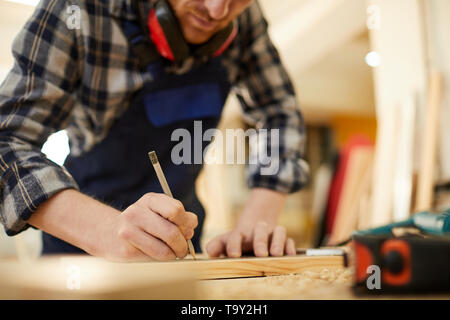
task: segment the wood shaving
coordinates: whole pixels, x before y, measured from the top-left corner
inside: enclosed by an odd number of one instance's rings
[[[338,268],[334,269],[323,268],[323,269],[310,270],[297,274],[256,278],[238,279],[218,280],[202,281],[199,286],[201,290],[201,298],[206,299],[343,299],[352,297],[350,290],[353,279],[353,273],[351,269]]]

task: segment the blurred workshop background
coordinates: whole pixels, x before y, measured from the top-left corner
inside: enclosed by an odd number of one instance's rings
[[[298,247],[308,247],[337,243],[347,237],[355,228],[365,228],[407,218],[414,211],[428,209],[441,210],[450,206],[449,190],[450,174],[450,48],[450,0],[284,0],[280,1],[260,0],[270,26],[270,33],[292,78],[307,126],[308,141],[306,154],[311,170],[311,179],[303,190],[290,196],[281,218],[281,223],[295,239]],[[197,183],[198,192],[207,210],[207,218],[203,241],[232,228],[246,198],[245,165],[206,165]],[[10,47],[15,36],[32,12],[38,0],[0,0],[0,82],[4,79],[13,62]],[[39,255],[41,245],[39,231],[31,229],[11,239],[0,230],[0,256],[12,256],[22,250],[34,256]],[[63,131],[51,136],[42,150],[52,161],[62,164],[69,151],[67,137]],[[238,102],[230,96],[220,128],[246,128],[241,119]]]

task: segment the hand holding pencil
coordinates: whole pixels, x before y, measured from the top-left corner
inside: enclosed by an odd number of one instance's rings
[[[154,165],[165,194],[148,192],[118,215],[114,209],[102,204],[102,208],[113,212],[102,216],[101,228],[97,229],[95,245],[87,248],[87,252],[93,255],[101,256],[109,260],[121,262],[137,262],[153,260],[163,261],[186,257],[189,252],[195,257],[194,249],[190,240],[194,234],[194,230],[198,224],[198,218],[194,213],[186,211],[183,205],[180,201],[173,198],[157,159]]]
[[[119,214],[114,209],[102,204],[100,205],[109,212],[102,213],[102,223],[96,223],[96,228],[94,245],[87,247],[87,252],[95,256],[101,256],[109,260],[121,262],[141,262],[155,260],[163,261],[186,257],[189,252],[189,247],[186,239],[191,239],[198,224],[197,216],[193,213],[185,211],[181,202],[163,193],[147,193]],[[87,238],[93,234],[86,233]]]
[[[151,161],[157,175],[158,179],[165,194],[173,198],[173,196],[171,192],[168,184],[164,174],[160,165],[156,154],[155,151],[152,151],[148,154]],[[191,240],[189,239],[188,238],[187,242],[190,254],[191,254],[194,260],[196,260],[195,252],[194,247]]]

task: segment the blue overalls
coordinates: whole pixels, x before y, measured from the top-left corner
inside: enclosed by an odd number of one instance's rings
[[[217,127],[221,115],[222,109],[230,89],[227,73],[221,62],[219,56],[202,65],[196,67],[182,75],[169,74],[164,71],[164,62],[161,58],[146,67],[155,80],[145,83],[143,88],[134,96],[128,109],[121,118],[116,120],[106,138],[87,153],[79,157],[68,156],[64,165],[79,185],[81,192],[94,197],[122,211],[135,202],[147,192],[163,192],[148,156],[149,151],[155,150],[174,197],[182,202],[187,210],[197,214],[199,223],[192,241],[197,252],[201,251],[199,242],[205,214],[195,192],[195,181],[202,167],[202,164],[193,164],[194,152],[194,121],[202,120],[202,131]],[[172,131],[182,127],[190,132],[192,164],[174,164],[171,159],[172,148],[180,142],[171,140]],[[43,254],[62,253],[83,253],[82,250],[46,233],[43,233]],[[202,141],[202,151],[207,143]]]

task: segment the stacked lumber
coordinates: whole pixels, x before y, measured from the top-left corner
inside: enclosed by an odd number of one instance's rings
[[[335,244],[347,239],[354,230],[366,223],[368,211],[362,204],[370,191],[370,187],[372,180],[374,150],[371,142],[363,136],[354,136],[346,145],[342,150],[338,166],[331,187],[330,191],[327,215],[327,232],[329,236],[328,241],[329,244]]]

